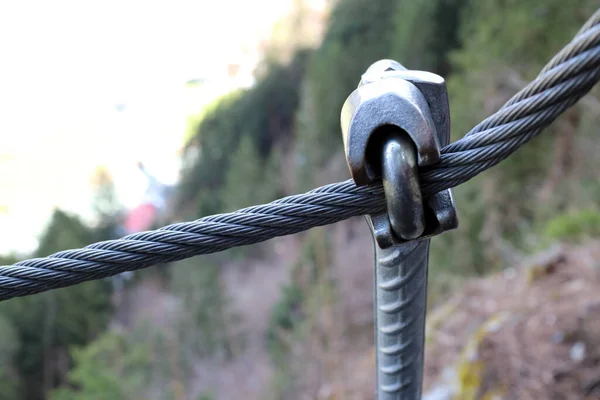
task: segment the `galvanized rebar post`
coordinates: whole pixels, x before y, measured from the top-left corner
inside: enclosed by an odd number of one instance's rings
[[[367,217],[374,238],[376,262],[375,273],[375,307],[377,363],[377,399],[382,400],[417,400],[421,398],[423,372],[429,238],[444,231],[455,228],[458,224],[451,191],[447,190],[425,199],[421,196],[417,167],[436,163],[440,157],[440,147],[449,142],[449,118],[447,94],[444,80],[435,74],[419,71],[409,71],[395,61],[383,60],[372,65],[363,76],[358,88],[349,97],[343,107],[341,121],[347,162],[356,185],[365,185],[382,178],[387,205],[387,213]]]

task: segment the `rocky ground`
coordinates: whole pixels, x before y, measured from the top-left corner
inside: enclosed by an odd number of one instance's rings
[[[468,282],[449,302],[431,312],[428,319],[425,383],[428,393],[427,400],[450,399],[600,399],[600,242],[592,242],[576,247],[555,247],[537,255],[522,265],[507,269],[501,274]]]

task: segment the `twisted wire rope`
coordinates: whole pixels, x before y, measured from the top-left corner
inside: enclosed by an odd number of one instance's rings
[[[381,182],[367,187],[356,187],[352,180],[323,186],[303,194],[286,197],[267,204],[248,207],[235,212],[204,217],[192,222],[176,223],[157,230],[132,234],[119,239],[95,243],[80,249],[62,251],[47,257],[24,260],[13,265],[0,267],[0,300],[37,293],[143,268],[160,263],[176,261],[198,255],[217,252],[234,247],[258,243],[275,237],[297,233],[315,227],[331,224],[355,216],[380,213],[386,209]],[[494,114],[477,125],[461,139],[443,148],[440,163],[420,171],[421,189],[426,197],[445,189],[455,187],[497,164],[533,138],[582,97],[600,80],[600,9],[583,26],[571,42],[552,58],[535,80],[522,89]]]

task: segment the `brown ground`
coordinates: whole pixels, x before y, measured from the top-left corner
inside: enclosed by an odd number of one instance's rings
[[[579,247],[555,249],[541,254],[525,265],[506,270],[504,274],[471,281],[443,307],[430,313],[426,361],[426,387],[430,389],[438,387],[460,399],[600,399],[600,242],[593,242]]]

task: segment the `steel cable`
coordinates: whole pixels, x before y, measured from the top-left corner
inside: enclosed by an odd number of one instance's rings
[[[235,212],[205,217],[192,222],[173,224],[157,230],[129,235],[120,239],[96,243],[81,249],[63,251],[44,258],[28,259],[11,266],[0,266],[0,300],[37,293],[90,280],[103,278],[161,263],[176,261],[198,255],[217,252],[230,248],[258,243],[275,237],[297,233],[318,226],[328,225],[355,216],[384,212],[386,207],[381,183],[365,187],[357,187],[349,180],[344,182],[327,185],[303,194],[286,197],[267,204],[250,207]],[[500,162],[537,135],[561,114],[587,93],[600,79],[600,9],[586,23],[571,42],[550,60],[535,80],[515,95],[497,112],[476,126],[460,140],[443,148],[441,162],[420,172],[420,178],[423,194],[427,196],[463,183]]]

